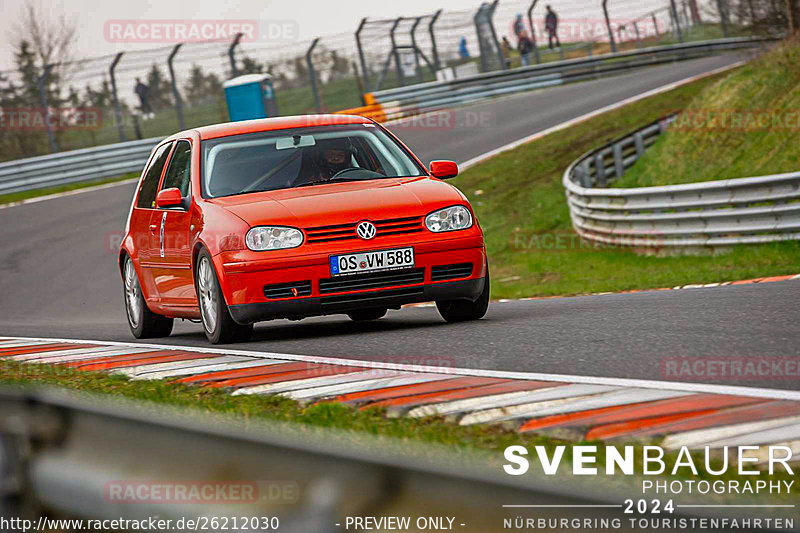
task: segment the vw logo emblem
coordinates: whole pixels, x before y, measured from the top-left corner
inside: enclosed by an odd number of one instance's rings
[[[365,240],[370,240],[376,236],[376,228],[372,223],[367,221],[363,221],[358,224],[356,230],[357,235],[361,238]]]

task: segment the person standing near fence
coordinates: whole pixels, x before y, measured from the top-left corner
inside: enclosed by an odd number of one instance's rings
[[[530,54],[532,50],[533,45],[530,38],[523,32],[518,35],[518,48],[520,55],[521,62],[522,66],[526,66],[530,65]]]
[[[517,14],[513,23],[513,34],[519,36],[520,34],[525,32],[525,27],[523,17],[521,13],[517,13]]]
[[[136,85],[134,91],[140,99],[140,107],[143,118],[154,118],[154,113],[149,102],[149,87],[145,85],[137,76],[136,81]]]
[[[552,8],[550,4],[546,6],[547,12],[545,19],[545,28],[548,35],[548,40],[549,48],[552,49],[554,40],[557,48],[560,48],[560,43],[557,32],[558,22],[558,16]]]
[[[509,69],[511,66],[511,54],[513,49],[507,37],[503,35],[501,45],[505,63],[506,69]]]

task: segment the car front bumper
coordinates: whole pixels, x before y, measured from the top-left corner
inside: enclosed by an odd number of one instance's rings
[[[224,296],[235,321],[243,324],[280,318],[298,318],[340,313],[367,308],[398,307],[405,304],[439,300],[466,299],[475,300],[482,292],[486,275],[486,255],[482,233],[478,230],[469,235],[413,243],[393,241],[375,244],[365,249],[387,249],[414,246],[415,264],[413,269],[375,273],[379,277],[384,273],[389,279],[382,283],[370,278],[364,283],[348,283],[353,277],[332,277],[330,270],[329,252],[309,254],[268,254],[245,251],[239,252],[223,252],[214,258]],[[472,265],[468,274],[443,275],[440,268]],[[297,293],[277,297],[268,289],[282,286],[287,290],[298,289]],[[361,250],[336,250],[335,253],[352,253]]]
[[[475,301],[483,290],[486,279],[482,277],[467,280],[369,291],[352,292],[338,295],[296,298],[257,303],[233,305],[228,307],[232,317],[239,325],[281,318],[299,318],[344,313],[358,309],[375,308],[395,308],[405,304],[439,300],[468,299]]]

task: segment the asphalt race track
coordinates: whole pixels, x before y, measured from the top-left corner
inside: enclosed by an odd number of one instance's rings
[[[239,349],[412,363],[418,359],[461,367],[647,379],[671,379],[659,370],[664,357],[753,356],[800,356],[800,280],[767,284],[497,303],[482,322],[446,325],[431,307],[396,310],[377,323],[355,324],[343,316],[310,319],[300,322],[278,321],[257,325],[253,341],[234,346]],[[135,186],[129,184],[0,210],[0,335],[9,335],[133,341],[124,316],[121,285],[115,254]],[[425,160],[444,158],[465,161],[510,142],[629,97],[734,62],[740,56],[724,55],[659,67],[622,76],[518,95],[459,109],[451,117],[454,128],[445,131],[401,126],[395,130]],[[207,346],[201,325],[178,322],[172,337],[154,342]],[[728,381],[723,384],[797,389],[797,379],[762,381]]]

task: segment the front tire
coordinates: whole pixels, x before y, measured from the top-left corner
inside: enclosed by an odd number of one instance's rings
[[[221,290],[220,285],[209,254],[205,250],[200,253],[198,258],[195,275],[195,282],[202,322],[206,336],[212,344],[220,344],[248,340],[253,333],[253,324],[241,325],[233,320]]]
[[[436,301],[436,305],[439,312],[443,319],[448,322],[459,322],[477,320],[484,317],[488,309],[490,290],[490,279],[488,265],[487,266],[484,287],[480,295],[474,302],[467,299],[462,299],[443,301]]]
[[[131,332],[136,339],[164,337],[169,336],[173,328],[174,320],[154,313],[147,307],[135,269],[132,259],[126,255],[123,268],[124,294],[126,314]]]
[[[377,320],[385,316],[388,310],[385,308],[375,308],[371,309],[361,309],[353,311],[347,313],[351,320],[358,322],[365,321],[370,321]]]

